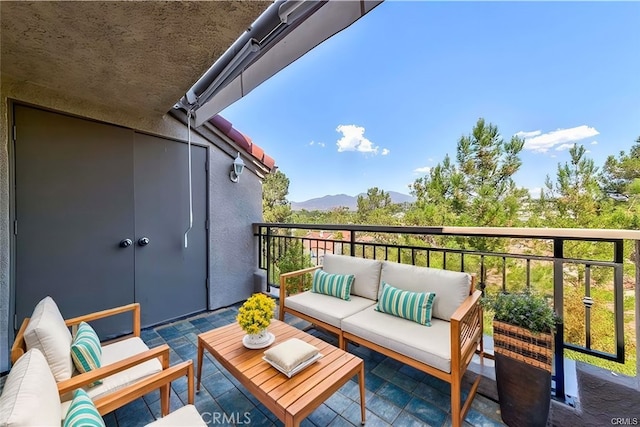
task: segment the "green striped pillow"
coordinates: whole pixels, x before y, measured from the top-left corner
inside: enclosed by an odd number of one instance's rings
[[[68,409],[64,420],[63,427],[105,427],[105,423],[98,411],[89,395],[82,389],[77,389],[74,393],[72,401]]]
[[[94,369],[101,367],[101,360],[102,352],[99,339],[93,328],[87,322],[81,322],[79,326],[71,347],[71,355],[75,366],[78,371],[82,373],[88,372]],[[103,381],[97,381],[90,386],[101,384]]]
[[[436,295],[435,293],[427,292],[421,293],[402,290],[383,282],[383,289],[375,310],[381,312],[386,313],[413,321],[426,326],[431,326],[432,309],[433,301]]]
[[[354,279],[354,275],[329,274],[321,270],[316,270],[313,277],[311,292],[319,293],[336,297],[349,301],[351,289]]]

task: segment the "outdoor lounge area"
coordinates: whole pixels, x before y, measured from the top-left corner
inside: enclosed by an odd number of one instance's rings
[[[366,406],[366,425],[371,426],[446,426],[451,424],[449,393],[449,384],[365,348],[350,346],[350,351],[363,359],[365,364]],[[207,425],[243,425],[261,426],[282,425],[272,413],[258,401],[207,352],[202,374],[202,388],[195,396],[195,405]],[[192,359],[195,364],[197,349],[197,335],[234,322],[240,303],[230,307],[220,309],[142,331],[141,336],[149,348],[169,344],[171,366]],[[341,426],[360,425],[360,411],[358,386],[355,376],[301,423],[302,426]],[[156,391],[104,416],[106,426],[134,427],[147,425],[160,415],[160,394]],[[488,426],[501,425],[498,403],[477,394],[466,418],[465,426]],[[187,380],[183,377],[172,383],[170,406],[171,413],[187,403]],[[318,330],[308,329],[310,333],[337,346],[337,338]],[[308,323],[287,315],[284,321],[298,328],[307,328]]]

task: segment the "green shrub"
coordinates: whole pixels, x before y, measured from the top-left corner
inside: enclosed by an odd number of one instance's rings
[[[506,323],[527,329],[535,333],[539,333],[543,332],[550,333],[554,331],[556,323],[558,319],[553,310],[547,302],[545,298],[533,294],[529,292],[513,294],[500,293],[495,296],[486,297],[482,301],[482,306],[493,312],[494,316],[494,320]]]

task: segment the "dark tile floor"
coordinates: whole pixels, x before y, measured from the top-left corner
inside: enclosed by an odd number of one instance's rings
[[[349,350],[365,360],[367,426],[451,426],[449,384],[421,372],[415,369],[362,347],[349,346]],[[239,425],[264,426],[283,425],[272,413],[261,404],[209,354],[205,352],[201,391],[196,393],[195,404],[207,425]],[[197,334],[234,322],[238,306],[233,306],[142,331],[142,338],[151,347],[166,343],[171,347],[171,359],[172,365],[192,358],[196,364],[197,354]],[[304,421],[301,426],[349,426],[360,425],[358,380],[354,378],[333,395]],[[105,416],[107,426],[131,427],[142,426],[154,420],[160,413],[159,392],[155,392]],[[501,426],[498,403],[477,394],[466,417],[466,426]],[[181,407],[186,401],[186,378],[172,383],[171,410]],[[336,338],[311,328],[308,332],[336,345]],[[286,321],[294,326],[302,328],[309,326],[306,322],[287,316]]]

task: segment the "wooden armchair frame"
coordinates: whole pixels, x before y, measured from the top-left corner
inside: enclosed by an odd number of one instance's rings
[[[69,379],[57,383],[60,396],[79,388],[83,387],[147,361],[158,358],[162,366],[162,371],[152,375],[126,387],[99,398],[94,403],[103,405],[106,413],[124,405],[137,398],[155,389],[159,389],[161,396],[161,409],[163,417],[168,414],[169,408],[170,382],[183,375],[189,375],[190,392],[192,395],[193,367],[180,364],[171,368],[169,359],[170,349],[168,345],[164,344],[116,362],[85,373],[78,374]],[[133,336],[140,337],[141,326],[140,317],[140,303],[130,304],[84,315],[65,320],[65,324],[69,327],[74,328],[82,322],[87,322],[131,311],[133,315]],[[13,364],[27,351],[24,333],[29,323],[30,318],[25,318],[17,334],[11,349],[11,360]]]
[[[194,380],[193,361],[189,360],[170,367],[158,373],[144,379],[136,383],[97,399],[94,402],[100,414],[104,415],[133,401],[155,390],[159,389],[161,393],[161,413],[163,417],[169,414],[169,393],[163,394],[162,392],[164,388],[169,388],[171,382],[183,376],[187,376],[188,384],[187,394],[188,404],[194,404]],[[59,387],[60,396],[62,392]]]
[[[140,337],[141,326],[140,315],[140,303],[130,304],[88,314],[65,320],[66,325],[75,329],[82,321],[87,322],[104,318],[119,314],[125,313],[131,311],[133,315],[132,324],[133,336]],[[11,349],[11,361],[13,365],[27,350],[24,338],[24,333],[28,325],[30,318],[25,318],[16,336]]]

